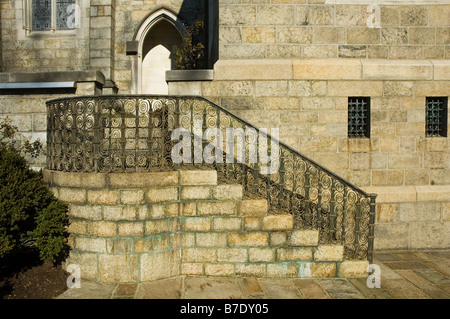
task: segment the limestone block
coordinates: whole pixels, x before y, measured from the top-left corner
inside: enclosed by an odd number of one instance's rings
[[[181,199],[184,200],[193,200],[210,199],[211,197],[211,192],[210,187],[198,186],[184,186],[186,187],[182,187],[181,194]]]
[[[271,232],[270,235],[270,246],[283,246],[285,245],[287,241],[287,237],[286,232]]]
[[[143,188],[165,186],[174,186],[178,185],[178,172],[174,171],[172,172],[161,172],[139,173],[134,173],[130,172],[124,173],[113,173],[109,174],[109,182],[111,188]]]
[[[246,5],[242,5],[238,6],[225,6],[221,9],[221,13],[219,17],[219,25],[225,26],[250,25],[255,25],[256,21],[256,6]]]
[[[450,237],[448,234],[448,230],[450,226],[450,222],[442,221],[431,221],[427,222],[418,222],[410,224],[410,232],[411,236],[410,241],[410,249],[422,249],[441,248],[445,248],[449,247],[450,243]]]
[[[278,248],[277,251],[277,261],[312,261],[313,257],[312,249],[310,248]]]
[[[399,204],[378,204],[377,207],[377,215],[376,220],[377,218],[377,223],[390,223],[398,220]]]
[[[268,205],[267,200],[263,199],[259,200],[255,199],[256,200],[244,200],[238,204],[238,214],[244,216],[249,216],[258,217],[267,215],[268,209]]]
[[[117,228],[115,222],[97,221],[95,222],[91,222],[89,228],[89,232],[91,236],[108,237],[112,237],[116,236]]]
[[[318,244],[319,236],[319,232],[316,230],[294,230],[289,234],[288,239],[288,245],[291,246],[317,246]]]
[[[383,224],[376,224],[374,229],[375,231],[374,250],[390,249],[409,249],[409,225],[405,223],[387,223]]]
[[[198,185],[196,186],[205,185],[216,185],[217,183],[217,171],[180,171],[180,184],[183,185]]]
[[[105,190],[88,190],[87,194],[88,204],[92,204],[113,205],[118,203],[119,196],[117,191]]]
[[[275,5],[267,5],[258,7],[256,23],[259,25],[291,25],[295,24],[295,9],[293,6]]]
[[[443,80],[447,81],[450,80],[450,62],[447,60],[432,60],[431,63],[433,64],[434,70],[434,80]]]
[[[200,202],[197,204],[198,214],[201,215],[234,215],[236,210],[236,206],[234,202]]]
[[[244,229],[247,230],[261,230],[261,218],[257,217],[245,217],[244,220]]]
[[[275,250],[271,248],[249,248],[249,258],[250,262],[271,262],[275,261]]]
[[[204,274],[203,269],[204,265],[200,263],[182,263],[181,268],[181,274],[184,275],[202,275]]]
[[[144,202],[144,191],[142,190],[121,190],[120,193],[120,200],[122,204],[143,204]]]
[[[80,265],[80,271],[82,279],[96,281],[98,273],[97,268],[98,270],[97,259],[97,254],[93,253],[78,253],[71,250],[69,257],[65,262],[65,268],[71,264]]]
[[[107,253],[110,254],[129,254],[132,252],[133,246],[133,242],[131,238],[110,238],[106,239],[106,245]]]
[[[248,263],[246,264],[236,264],[235,266],[235,270],[236,276],[245,277],[264,277],[266,272],[266,264]]]
[[[256,232],[252,233],[230,233],[228,239],[230,247],[231,246],[267,246],[268,244],[268,234],[266,233],[259,232]]]
[[[179,252],[175,250],[161,252],[142,254],[140,258],[140,281],[151,281],[159,279],[168,278],[176,276],[180,274],[180,269]],[[138,268],[136,265],[136,271]]]
[[[55,185],[63,187],[86,188],[84,187],[93,188],[105,188],[106,184],[106,174],[100,173],[70,173],[54,171],[47,171],[52,173],[52,185]]]
[[[178,191],[178,187],[170,187],[168,188],[159,188],[151,189],[147,192],[146,197],[147,202],[150,203],[156,203],[170,201],[177,201],[179,197]]]
[[[105,253],[106,251],[106,240],[103,238],[96,238],[80,237],[76,237],[75,240],[75,249],[79,251],[94,252]]]
[[[415,88],[414,93],[416,97],[431,96],[448,96],[448,92],[450,91],[450,83],[446,82],[434,81],[423,81],[425,82],[420,81],[415,83]]]
[[[238,185],[230,184],[232,185],[225,184],[223,185],[218,185],[213,188],[213,197],[214,199],[223,200],[231,200],[242,199],[243,193],[243,189],[242,185]]]
[[[362,69],[360,60],[325,59],[310,59],[306,60],[293,60],[293,79],[310,80],[357,80],[361,79],[361,71]],[[337,94],[329,94],[333,96]]]
[[[215,262],[216,260],[216,249],[210,248],[183,248],[182,251],[182,261],[185,262],[192,262],[196,263],[201,262]]]
[[[233,231],[240,230],[242,227],[242,218],[224,217],[217,217],[213,219],[213,230],[216,231]]]
[[[429,80],[433,79],[433,64],[429,61],[417,60],[413,61],[409,60],[401,61],[371,59],[369,60],[362,60],[363,70],[363,79],[380,80]]]
[[[230,277],[234,275],[234,265],[232,264],[205,264],[205,275],[208,276]]]
[[[183,230],[188,231],[207,231],[205,232],[211,231],[211,222],[210,218],[204,217],[187,217],[184,219],[183,226]]]
[[[163,219],[159,220],[145,221],[145,234],[148,235],[165,233],[169,232],[169,226],[168,219]]]
[[[248,258],[248,253],[246,248],[222,248],[217,250],[217,261],[220,262],[247,262]]]
[[[73,205],[69,205],[69,216],[71,217],[84,219],[93,220],[100,220],[102,217],[102,210],[101,206],[91,206],[77,205],[71,204]]]
[[[427,25],[428,21],[428,8],[425,6],[407,6],[400,8],[400,21],[401,25],[410,26],[423,26]]]
[[[262,227],[263,230],[273,231],[288,230],[292,230],[293,228],[293,216],[289,214],[285,215],[273,215],[267,216],[263,218]]]
[[[70,234],[83,235],[87,235],[88,233],[88,221],[70,220],[70,225],[69,223],[68,231]]]
[[[310,268],[311,276],[315,278],[332,278],[336,276],[336,264],[334,263],[317,263],[315,262],[311,264]]]
[[[443,202],[447,201],[450,197],[450,186],[446,185],[441,186],[435,185],[437,186],[416,186],[417,196],[417,201],[422,202],[433,201],[437,202],[441,201]]]
[[[152,239],[151,237],[149,238],[139,238],[135,240],[134,245],[134,251],[138,253],[147,252],[151,251],[153,247],[152,244]]]
[[[414,83],[410,81],[385,81],[383,87],[385,97],[386,96],[412,96],[413,94]]]
[[[273,27],[242,27],[242,42],[245,43],[275,43],[276,41],[276,29]]]
[[[267,277],[278,278],[288,278],[297,277],[297,263],[285,262],[283,263],[271,263],[267,264],[267,270],[266,268],[267,276]]]
[[[130,221],[131,220],[136,220],[137,218],[137,207],[133,206],[104,206],[103,209],[103,219],[113,221],[126,220]]]
[[[328,84],[328,96],[334,96],[338,97],[340,96],[344,97],[353,96],[368,96],[375,97],[383,95],[383,82],[379,81],[330,81]],[[358,77],[362,75],[359,72]]]
[[[313,43],[316,44],[342,44],[346,42],[345,33],[345,28],[341,27],[337,27],[335,26],[331,27],[325,26],[327,27],[317,27],[313,28]]]
[[[225,233],[197,233],[195,234],[196,240],[196,246],[199,247],[225,247],[227,244],[227,234]]]
[[[122,222],[118,224],[118,232],[119,236],[142,236],[144,233],[144,223],[142,222]]]
[[[349,26],[366,26],[367,16],[366,10],[366,6],[356,5],[345,5],[343,6],[336,6],[335,11],[335,21],[336,25]]]
[[[61,188],[59,189],[58,198],[62,201],[63,201],[71,203],[85,203],[86,199],[86,191],[85,189],[65,188]]]
[[[400,45],[404,45],[408,43],[408,29],[403,27],[399,28],[400,27],[390,27],[386,28],[382,28],[381,31],[381,44]]]
[[[347,28],[347,43],[350,44],[379,44],[380,42],[380,28],[355,27],[351,27]]]
[[[287,80],[292,78],[292,63],[286,60],[266,59],[263,60],[259,59],[246,60],[238,59],[226,59],[217,61],[214,67],[214,80],[229,80],[227,81],[235,80]]]
[[[338,277],[349,278],[364,278],[368,276],[367,267],[368,269],[369,263],[369,262],[365,260],[346,260],[339,264],[338,269]]]
[[[340,261],[343,259],[344,247],[341,245],[319,245],[316,249],[314,253],[314,260],[317,261]]]

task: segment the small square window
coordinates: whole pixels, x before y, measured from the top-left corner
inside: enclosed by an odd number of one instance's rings
[[[448,97],[426,97],[426,137],[447,137],[448,113]]]
[[[370,138],[370,97],[348,97],[348,136],[351,138]]]

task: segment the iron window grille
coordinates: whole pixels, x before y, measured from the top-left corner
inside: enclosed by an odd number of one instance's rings
[[[448,97],[426,97],[426,137],[447,137],[448,113]]]
[[[351,138],[370,138],[370,97],[348,97],[348,136]]]

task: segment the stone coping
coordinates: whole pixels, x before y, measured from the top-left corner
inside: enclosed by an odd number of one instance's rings
[[[450,197],[450,185],[426,185],[422,186],[396,186],[374,187],[362,187],[367,192],[378,194],[377,203],[391,203],[410,202],[449,201]]]
[[[166,71],[166,81],[169,82],[176,82],[197,81],[212,81],[214,77],[214,73],[213,70],[207,69],[202,69],[198,70],[170,70]]]
[[[105,84],[105,77],[102,72],[98,71],[61,71],[57,72],[22,72],[0,73],[0,83],[22,83],[45,82],[97,82],[101,84]]]
[[[332,58],[330,59],[256,59],[252,60],[236,59],[221,59],[215,64],[214,71],[214,79],[217,80],[418,80],[422,81],[441,80],[450,80],[450,60],[395,60],[373,59],[342,59]]]

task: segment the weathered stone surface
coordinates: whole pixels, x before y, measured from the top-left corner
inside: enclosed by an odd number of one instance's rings
[[[350,278],[354,278],[367,277],[368,275],[367,268],[368,270],[369,262],[367,261],[360,261],[346,260],[344,261],[338,265],[338,277]]]
[[[180,271],[180,260],[178,256],[180,252],[173,250],[169,251],[154,253],[150,253],[141,255],[140,264],[140,277],[141,281],[151,281],[164,278],[168,278],[173,277],[179,275]]]
[[[290,215],[273,215],[267,216],[263,218],[262,227],[263,230],[273,231],[288,230],[292,230],[293,228],[293,216],[289,214]]]
[[[180,184],[183,185],[198,185],[196,186],[205,185],[216,185],[217,183],[217,172],[215,171],[180,171]]]
[[[293,61],[294,72],[293,77],[294,79],[315,80],[357,80],[361,79],[361,63],[359,60],[353,61],[349,60],[327,59],[312,59],[308,60],[297,60]]]
[[[314,246],[318,245],[318,241],[319,235],[318,231],[314,230],[293,230],[288,236],[288,245],[291,246]]]
[[[169,186],[173,186],[178,185],[178,172],[174,171],[175,172],[162,172],[140,173],[113,173],[109,174],[109,179],[110,187],[115,188],[145,188],[150,187]]]
[[[250,216],[258,217],[259,216],[264,216],[267,214],[268,210],[268,205],[267,200],[242,200],[238,205],[238,213],[239,215]]]
[[[259,232],[256,232],[252,233],[230,233],[228,239],[230,247],[231,246],[267,246],[268,244],[268,234],[266,233]]]
[[[155,203],[169,201],[174,201],[178,200],[179,196],[177,187],[172,187],[168,188],[151,189],[147,192],[146,197],[147,202],[151,203]]]
[[[320,245],[315,249],[314,256],[314,260],[317,261],[339,261],[343,259],[344,247],[341,245]]]

